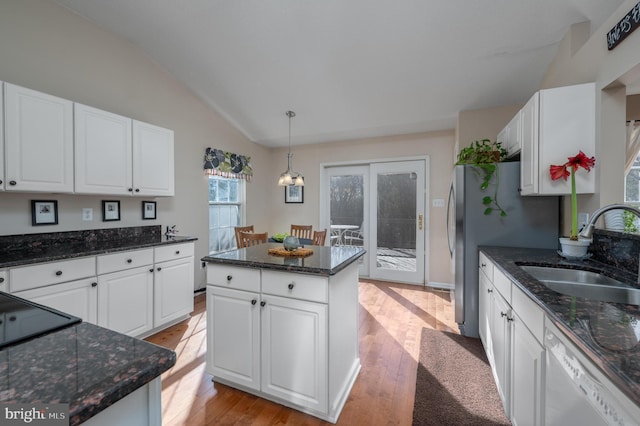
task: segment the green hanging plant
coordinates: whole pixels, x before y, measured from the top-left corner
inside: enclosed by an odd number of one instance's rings
[[[506,159],[507,154],[507,150],[502,147],[500,142],[494,141],[493,142],[489,139],[483,139],[478,141],[472,142],[470,146],[462,149],[459,153],[457,159],[457,165],[472,165],[483,172],[481,176],[482,181],[480,189],[484,191],[488,189],[494,176],[496,176],[496,180],[493,196],[488,195],[484,197],[482,202],[485,207],[484,214],[489,215],[495,211],[499,212],[500,216],[503,217],[507,215],[506,211],[501,207],[498,201],[498,168],[496,164]]]

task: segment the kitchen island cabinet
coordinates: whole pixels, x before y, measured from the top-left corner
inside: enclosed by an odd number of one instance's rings
[[[364,250],[357,247],[332,247],[310,246],[314,252],[311,256],[303,258],[273,256],[268,254],[268,249],[281,244],[265,244],[221,253],[203,258],[207,263],[207,370],[215,380],[332,422],[336,422],[360,369],[358,350],[358,272],[356,260],[364,254]]]

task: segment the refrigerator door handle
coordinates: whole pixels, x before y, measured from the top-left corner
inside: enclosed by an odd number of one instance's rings
[[[452,182],[449,193],[446,216],[446,222],[447,238],[449,249],[450,254],[453,258],[454,251],[455,237],[455,230],[453,233],[452,230],[451,223],[453,211],[451,210],[455,208],[455,202],[454,183]],[[455,221],[455,218],[452,219]]]

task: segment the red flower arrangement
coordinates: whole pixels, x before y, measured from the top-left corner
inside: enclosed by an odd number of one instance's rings
[[[571,177],[571,197],[572,223],[570,239],[574,240],[578,240],[578,222],[577,201],[575,177],[575,173],[579,168],[583,168],[589,173],[595,165],[595,157],[587,157],[581,150],[575,157],[569,157],[567,162],[562,165],[551,165],[549,170],[552,181],[562,178],[566,181],[568,177]]]

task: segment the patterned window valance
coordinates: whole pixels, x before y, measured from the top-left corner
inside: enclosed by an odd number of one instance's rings
[[[250,161],[250,157],[229,152],[218,149],[206,148],[204,159],[204,169],[207,174],[231,178],[243,179],[250,181],[253,174],[252,167]]]

